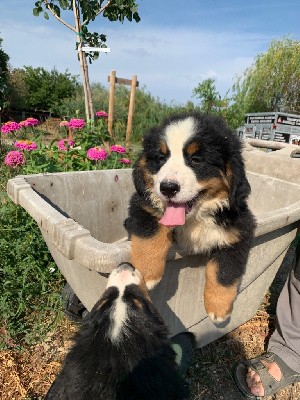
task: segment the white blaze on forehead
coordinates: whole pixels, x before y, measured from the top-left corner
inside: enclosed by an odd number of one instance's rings
[[[193,117],[187,117],[189,118],[172,123],[166,128],[165,133],[167,144],[171,154],[175,155],[175,154],[179,156],[182,155],[182,150],[184,145],[193,134],[194,132],[194,127],[195,123]]]
[[[197,181],[196,176],[191,168],[187,166],[184,159],[183,150],[189,139],[191,139],[195,132],[195,121],[193,117],[187,117],[189,118],[174,122],[167,126],[165,130],[165,138],[167,146],[170,152],[170,156],[166,162],[154,177],[155,187],[156,193],[161,197],[163,197],[160,191],[160,185],[162,181],[172,181],[177,182],[180,186],[180,190],[172,200],[173,201],[179,203],[184,203],[190,200],[196,196],[199,189],[199,185]]]
[[[119,271],[116,269],[112,271],[109,277],[107,287],[117,287],[119,290],[119,295],[115,302],[114,307],[111,313],[110,317],[112,325],[109,333],[112,341],[117,341],[119,337],[120,332],[126,327],[127,321],[127,305],[123,298],[123,296],[126,286],[132,284],[139,285],[141,282],[141,276],[138,270],[134,270],[126,269]]]

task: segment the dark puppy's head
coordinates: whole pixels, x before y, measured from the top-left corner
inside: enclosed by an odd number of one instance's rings
[[[73,346],[67,355],[60,373],[48,392],[46,399],[51,400],[71,399],[78,400],[96,399],[103,400],[126,400],[130,399],[149,400],[182,400],[187,397],[188,389],[178,370],[175,359],[175,353],[168,338],[168,331],[163,321],[150,301],[146,288],[140,273],[130,263],[123,263],[110,274],[106,291],[90,313],[84,319],[80,329],[75,335]]]
[[[94,307],[91,313],[101,326],[106,328],[105,336],[114,344],[118,346],[118,342],[130,340],[133,336],[138,340],[147,340],[147,336],[150,335],[154,337],[161,329],[167,336],[167,331],[163,322],[156,309],[151,302],[145,283],[142,276],[139,271],[132,266],[132,264],[123,262],[109,275],[106,291]],[[149,332],[143,336],[142,333],[146,324],[149,328]]]
[[[169,205],[185,208],[187,214],[191,212],[194,206],[210,202],[212,207],[217,208],[242,206],[250,191],[250,187],[245,176],[243,160],[241,154],[241,145],[239,140],[233,132],[229,129],[221,118],[214,116],[195,113],[172,116],[161,125],[150,130],[144,137],[143,150],[137,163],[133,175],[138,194],[147,193],[155,207],[161,207],[162,211]]]

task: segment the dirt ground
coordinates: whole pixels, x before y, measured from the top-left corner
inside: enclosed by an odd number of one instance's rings
[[[242,399],[232,380],[231,371],[235,362],[241,359],[254,357],[260,354],[265,350],[269,337],[273,331],[276,323],[275,308],[277,298],[288,273],[290,262],[289,262],[294,252],[290,251],[287,258],[273,283],[270,293],[267,294],[265,299],[257,313],[252,319],[229,334],[201,349],[197,349],[187,374],[187,378],[192,390],[192,400],[238,400]],[[9,350],[0,352],[0,400],[35,400],[42,399],[50,386],[60,368],[61,362],[72,342],[71,337],[77,326],[66,318],[58,329],[43,342],[22,352],[16,352]],[[300,383],[282,390],[272,397],[265,398],[267,400],[300,400]]]

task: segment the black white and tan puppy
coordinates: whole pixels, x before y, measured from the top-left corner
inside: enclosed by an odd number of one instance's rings
[[[250,187],[246,177],[241,152],[241,142],[219,117],[194,113],[170,117],[160,126],[152,128],[144,137],[143,149],[133,171],[133,178],[136,190],[131,199],[129,210],[129,216],[125,222],[125,226],[130,236],[132,247],[131,262],[142,272],[148,288],[154,287],[162,277],[166,262],[166,256],[174,239],[185,254],[207,254],[209,259],[205,270],[206,281],[204,291],[204,305],[209,316],[216,324],[225,321],[231,312],[241,278],[244,273],[249,251],[252,243],[255,221],[247,205],[247,198],[250,192]]]
[[[130,263],[123,263],[110,274],[106,290],[89,315],[84,319],[81,327],[74,337],[75,344],[67,355],[61,371],[46,395],[45,400],[181,400],[188,397],[186,384],[179,372],[175,359],[175,353],[168,338],[168,331],[162,319],[151,302],[144,282],[139,271],[134,269]]]

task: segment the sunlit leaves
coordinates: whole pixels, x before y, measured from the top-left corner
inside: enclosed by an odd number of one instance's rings
[[[111,21],[117,21],[124,22],[124,20],[139,22],[140,21],[140,17],[138,13],[138,5],[135,0],[113,0],[110,2],[107,0],[79,0],[77,3],[79,15],[81,16],[80,25],[80,32],[84,44],[93,47],[104,47],[104,43],[106,42],[106,36],[96,32],[90,33],[87,27],[90,21],[94,21],[97,16],[102,13],[104,17],[108,18]],[[35,6],[33,9],[33,16],[39,16],[43,11],[44,18],[49,20],[49,11],[53,13],[58,17],[61,17],[61,10],[73,10],[73,2],[70,0],[49,0],[45,2],[41,0],[35,1]],[[99,57],[99,53],[95,52],[87,52],[86,55],[90,63]]]
[[[257,56],[253,65],[244,72],[243,76],[239,77],[234,87],[235,97],[235,101],[243,105],[244,112],[255,112],[278,111],[293,113],[300,113],[300,42],[285,37],[284,39],[279,41],[275,40],[271,42],[269,49],[264,53]]]

